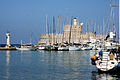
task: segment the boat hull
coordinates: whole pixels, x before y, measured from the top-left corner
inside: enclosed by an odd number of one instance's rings
[[[98,72],[105,73],[112,73],[110,72],[114,73],[118,73],[119,72],[120,74],[119,70],[120,72],[120,67],[116,66],[111,69],[106,71],[104,71],[100,70],[102,69],[98,69]]]
[[[118,64],[119,63],[115,60],[109,61],[106,67],[104,67],[100,64],[103,63],[99,60],[97,60],[96,63],[96,67],[97,67],[99,71],[103,72],[107,72],[114,71],[119,68],[117,66]],[[113,63],[115,64],[112,64]]]
[[[27,50],[25,51],[30,50],[35,50],[35,48],[15,48],[18,50]]]
[[[83,50],[89,50],[87,51],[92,50],[91,46],[90,48],[88,47],[84,47],[80,49]]]
[[[58,51],[69,51],[69,48],[67,47],[62,47],[58,48]]]
[[[78,47],[69,47],[69,51],[80,51],[80,48]]]
[[[41,50],[45,50],[45,48],[46,47],[42,46],[37,49]]]

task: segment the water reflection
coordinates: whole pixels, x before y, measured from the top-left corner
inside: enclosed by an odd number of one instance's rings
[[[10,60],[10,51],[8,49],[6,52],[6,68],[7,66],[6,71],[6,79],[8,80],[10,75],[9,69],[10,67],[9,68]]]
[[[24,53],[32,52],[33,51],[25,50],[19,50],[19,52]]]
[[[82,78],[88,80],[86,79],[90,78],[90,66],[89,68],[90,64],[89,56],[88,52],[82,53],[84,52],[76,51],[53,51],[49,52],[45,51],[46,52],[40,52],[40,54],[42,58],[41,57],[41,62],[45,62],[43,63],[47,64],[47,68],[46,68],[49,73],[48,72],[49,76],[48,74],[50,80],[58,80],[55,78],[60,78],[60,80],[64,80],[65,79],[69,80],[78,79],[76,78],[80,79]]]
[[[93,71],[92,74],[92,80],[117,80],[118,79],[117,76],[119,74],[115,74],[105,73],[101,73]]]
[[[20,51],[21,53],[21,62],[24,64],[32,64],[32,51]]]
[[[9,66],[10,58],[10,51],[8,51],[10,50],[6,51],[6,62],[7,66]]]
[[[91,65],[90,58],[91,54],[95,53],[94,52],[84,51],[49,51],[51,52],[45,51],[40,51],[40,59],[41,57],[40,62],[46,64],[47,64],[45,69],[47,72],[46,77],[50,79],[48,80],[75,80],[73,79],[82,80],[115,80],[118,78],[113,76],[115,75],[108,74],[104,74],[98,73],[96,68]],[[95,71],[92,71],[93,70]]]
[[[0,80],[2,76],[3,79],[2,80],[114,80],[119,79],[119,75],[117,74],[112,74],[98,73],[97,69],[95,66],[91,65],[90,58],[91,54],[93,54],[93,52],[85,51],[29,51],[25,52],[17,51],[1,51],[1,53],[6,53],[4,54],[0,54],[0,70],[1,68],[0,78]]]

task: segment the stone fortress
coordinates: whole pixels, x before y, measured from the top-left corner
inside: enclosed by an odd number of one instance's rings
[[[38,42],[39,45],[47,45],[57,43],[61,43],[65,42],[70,43],[82,43],[91,42],[95,42],[97,40],[104,40],[105,39],[105,35],[97,35],[93,32],[82,33],[82,31],[83,23],[79,24],[78,25],[77,20],[75,17],[73,20],[73,24],[71,25],[63,25],[63,33],[61,34],[57,33],[53,34],[54,33],[48,34],[40,34],[40,38]]]

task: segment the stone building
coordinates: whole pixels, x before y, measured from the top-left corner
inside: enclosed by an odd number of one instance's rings
[[[73,25],[63,25],[63,34],[64,42],[73,43],[80,43],[80,36],[82,32],[82,25],[81,24],[79,25],[77,24],[77,20],[78,19],[74,18],[73,23]]]
[[[57,34],[59,33],[53,34],[40,34],[40,41],[39,39],[38,44],[48,44],[61,43],[65,42],[72,43],[83,43],[93,41],[95,42],[97,40],[104,40],[105,35],[94,35],[96,34],[92,32],[86,33],[82,33],[82,27],[83,23],[79,24],[78,25],[77,20],[75,17],[73,20],[73,24],[71,25],[63,25],[63,34]]]
[[[47,45],[57,43],[62,43],[63,41],[63,37],[62,39],[63,35],[64,34],[40,34],[40,41],[39,39],[38,44],[42,45],[47,44]]]

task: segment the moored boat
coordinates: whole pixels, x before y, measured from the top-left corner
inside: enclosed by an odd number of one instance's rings
[[[80,51],[80,47],[76,46],[69,46],[69,51]]]
[[[58,51],[69,51],[69,46],[64,45],[60,45],[58,48]]]
[[[20,45],[22,46],[18,48],[18,47],[15,49],[20,50],[36,50],[36,48],[29,45]]]
[[[86,44],[84,44],[81,48],[81,50],[92,50],[92,46],[90,46]]]
[[[39,46],[38,49],[41,50],[45,50],[45,46]]]
[[[91,57],[91,58],[92,63],[91,61],[92,65],[97,65],[95,66],[99,69],[97,70],[104,72],[117,71],[117,69],[120,69],[120,54],[114,50],[115,51],[108,51],[110,52],[104,51],[100,51],[100,52],[95,54],[95,55]]]

